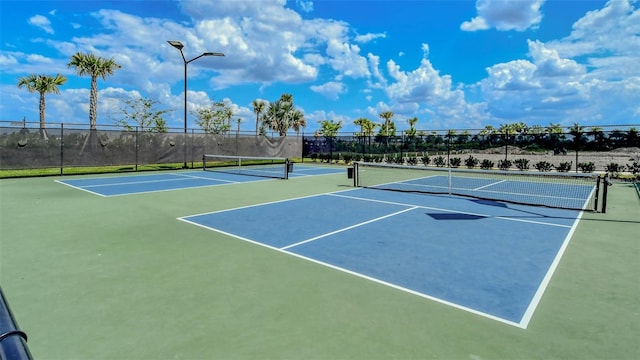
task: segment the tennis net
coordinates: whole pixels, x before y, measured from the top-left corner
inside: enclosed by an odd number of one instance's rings
[[[598,199],[601,181],[599,174],[567,173],[485,170],[450,168],[440,168],[361,162],[354,162],[354,186],[395,191],[465,196],[478,199],[493,200],[511,203],[577,210],[598,211]],[[603,192],[603,202],[605,198],[607,192]]]
[[[203,157],[203,170],[209,171],[229,173],[243,175],[284,179],[288,179],[288,174],[292,169],[293,163],[288,160],[288,158],[274,157],[239,156],[225,155],[205,154]]]

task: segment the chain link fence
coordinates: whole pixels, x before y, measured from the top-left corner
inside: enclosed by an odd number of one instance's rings
[[[136,170],[141,165],[151,165],[173,167],[181,165],[188,168],[200,165],[204,154],[260,156],[296,158],[302,157],[302,136],[269,137],[230,132],[223,134],[209,134],[198,130],[166,132],[161,133],[114,127],[101,127],[92,130],[82,125],[50,124],[44,129],[39,129],[39,123],[15,122],[0,122],[0,170],[59,168],[62,175],[70,167],[122,166]]]
[[[415,135],[388,136],[355,134],[332,137],[314,136],[304,136],[303,156],[319,162],[349,162],[354,160],[376,162],[476,168],[490,168],[549,171],[578,171],[583,172],[606,171],[614,174],[626,172],[634,174],[640,173],[638,168],[640,161],[640,136],[636,126],[604,127],[585,128],[580,133],[566,127],[553,132],[529,133],[525,132],[503,133],[485,133],[481,130],[418,131]]]

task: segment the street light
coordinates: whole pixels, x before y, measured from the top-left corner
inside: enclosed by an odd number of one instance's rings
[[[183,168],[187,169],[187,65],[192,62],[204,56],[225,56],[224,53],[214,52],[205,52],[189,60],[186,59],[182,50],[185,46],[179,41],[171,41],[167,41],[171,46],[179,50],[183,59],[184,65],[184,132],[185,136],[184,143],[184,161]]]

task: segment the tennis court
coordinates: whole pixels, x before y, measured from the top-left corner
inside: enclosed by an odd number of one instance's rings
[[[581,213],[574,211],[511,206],[502,203],[412,194],[394,194],[368,189],[359,189],[184,217],[184,221],[306,259],[433,300],[516,326],[526,328],[540,298],[567,244]],[[262,220],[281,231],[271,233],[251,225]],[[307,210],[322,208],[322,214],[311,217]]]
[[[141,175],[137,174],[124,176],[115,176],[88,178],[56,180],[57,182],[104,197],[163,191],[178,190],[192,188],[216,186],[259,181],[266,181],[278,178],[283,172],[284,166],[261,166],[257,169],[224,168],[217,172],[201,171],[190,171]],[[301,165],[296,167],[295,172],[291,172],[286,175],[293,178],[308,176],[313,176],[344,173],[344,170],[331,169],[319,167]]]
[[[456,181],[446,178],[443,194],[425,194],[412,190],[384,191],[373,185],[412,182],[402,175],[387,178],[377,184],[359,173],[362,188],[355,188],[344,167],[314,164],[295,164],[288,181],[191,170],[118,176],[89,176],[0,180],[0,271],[3,290],[20,327],[29,337],[28,344],[34,358],[61,359],[165,358],[188,359],[390,359],[444,358],[449,359],[599,358],[636,359],[640,353],[638,312],[640,308],[639,259],[640,199],[633,184],[616,183],[609,188],[607,213],[524,205],[448,193]],[[579,206],[590,208],[593,195],[568,196],[565,188],[559,197],[580,198]]]

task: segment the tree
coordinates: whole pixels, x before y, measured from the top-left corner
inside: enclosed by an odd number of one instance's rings
[[[407,136],[411,138],[415,137],[416,135],[416,131],[415,126],[418,121],[418,117],[414,117],[407,120],[410,126],[410,128],[407,132]]]
[[[297,135],[300,131],[300,128],[302,128],[306,127],[306,120],[303,113],[300,110],[296,109],[291,113],[289,121],[290,126],[296,133]]]
[[[325,137],[326,138],[331,138],[336,137],[338,133],[342,126],[342,122],[341,121],[335,122],[332,120],[323,120],[319,123],[321,124],[321,128],[319,132],[319,134]]]
[[[277,101],[270,103],[266,111],[262,116],[262,122],[270,129],[279,133],[279,136],[286,136],[287,132],[291,128],[298,132],[300,128],[306,126],[306,121],[302,112],[296,109],[293,100],[293,95],[284,93]]]
[[[108,59],[96,56],[92,53],[84,53],[78,52],[72,56],[70,62],[66,65],[71,68],[75,68],[76,73],[81,76],[89,75],[91,79],[89,110],[90,130],[96,130],[97,109],[98,95],[97,78],[100,77],[104,80],[109,76],[114,74],[117,69],[122,67],[112,58]]]
[[[392,119],[395,114],[391,111],[386,111],[379,114],[379,118],[385,119],[383,123],[380,127],[380,132],[379,134],[387,137],[395,135],[395,124],[392,120]]]
[[[46,106],[45,96],[49,93],[59,94],[58,86],[63,85],[68,79],[58,73],[56,76],[40,75],[33,74],[25,77],[19,78],[17,84],[18,88],[26,88],[30,93],[38,92],[40,97],[39,100],[39,109],[40,131],[41,136],[45,139],[47,137],[45,128],[46,128],[45,114]]]
[[[332,120],[323,120],[320,122],[321,126],[319,133],[321,135],[326,139],[329,145],[329,149],[330,153],[329,158],[330,162],[333,157],[333,140],[337,135],[342,126],[342,121],[335,122]]]
[[[375,127],[379,125],[366,118],[362,117],[355,120],[354,123],[355,125],[360,126],[361,130],[360,136],[363,138],[363,147],[365,144],[365,139],[368,139],[368,145],[371,146],[371,136],[374,135]]]
[[[253,111],[256,116],[255,130],[256,134],[257,135],[258,135],[259,129],[259,119],[265,110],[266,104],[264,101],[256,99],[252,103]]]
[[[555,124],[551,123],[546,128],[547,133],[549,134],[552,148],[554,149],[554,153],[560,153],[564,151],[564,149],[560,148],[558,145],[558,140],[562,138],[564,133],[563,129],[559,124]]]
[[[584,133],[584,127],[579,125],[579,124],[575,122],[573,126],[569,128],[569,134],[571,134],[574,138],[574,143],[576,147],[576,149],[578,149],[581,142],[582,142],[582,138]]]
[[[197,117],[196,122],[205,132],[213,134],[223,134],[227,132],[231,129],[230,121],[233,116],[233,112],[229,106],[221,101],[219,102],[214,102],[208,107],[200,107],[193,113]]]
[[[605,137],[604,132],[602,127],[594,126],[595,127],[591,127],[588,133],[593,137],[593,141],[595,144],[595,150],[600,150],[605,147]]]
[[[146,98],[137,98],[131,99],[123,100],[121,108],[119,110],[123,117],[116,120],[117,124],[125,127],[129,130],[133,130],[133,127],[130,122],[134,124],[142,131],[155,132],[167,132],[167,127],[166,122],[163,117],[164,114],[169,112],[171,110],[158,110],[153,107],[160,102]]]

